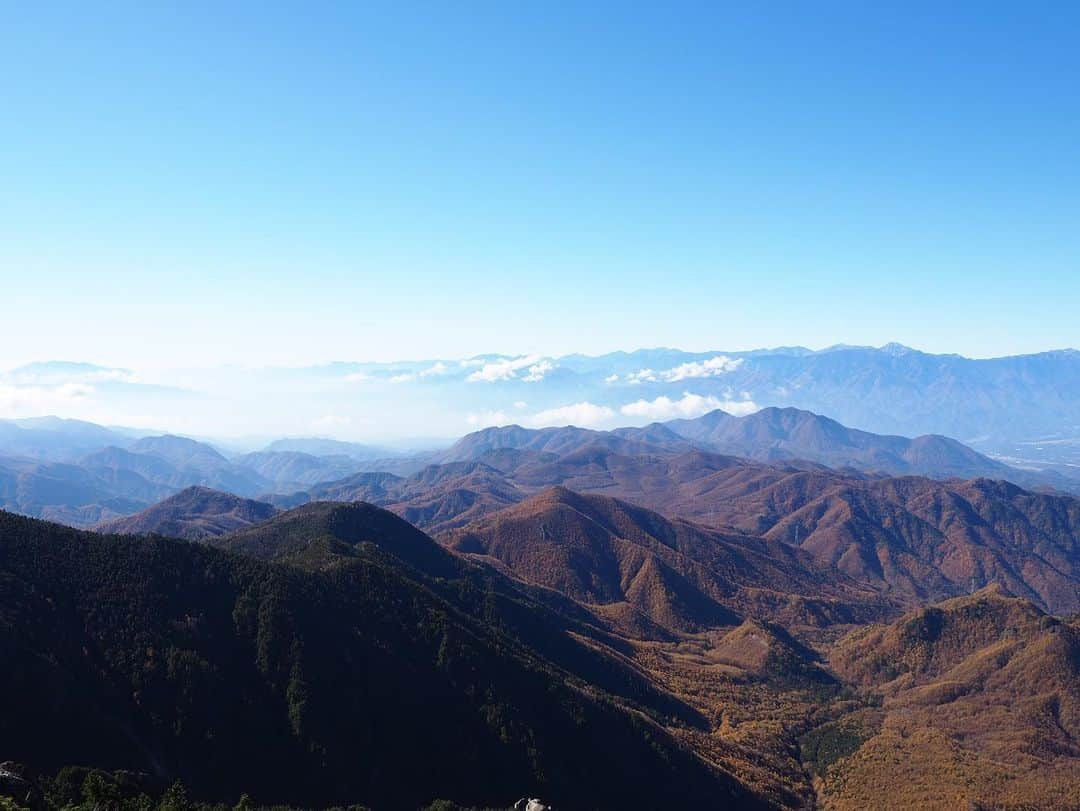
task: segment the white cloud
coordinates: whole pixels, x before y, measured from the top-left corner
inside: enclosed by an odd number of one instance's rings
[[[685,380],[720,376],[734,371],[742,365],[744,359],[738,358],[734,359],[723,355],[718,355],[704,361],[687,362],[673,368],[658,372],[648,368],[626,375],[626,382],[633,384],[639,384],[643,382],[679,382]],[[615,382],[611,380],[606,382]]]
[[[545,376],[555,368],[551,362],[546,360],[541,360],[540,362],[533,365],[527,369],[527,374],[521,379],[525,382],[539,382],[543,380]]]
[[[423,370],[402,372],[395,374],[388,378],[391,384],[399,384],[427,378],[446,375],[450,372],[450,368],[444,363],[440,361],[435,363],[431,366]]]
[[[720,408],[733,416],[740,417],[755,413],[760,410],[759,406],[751,400],[729,401],[722,402]]]
[[[95,393],[94,387],[82,382],[70,382],[55,386],[25,385],[11,385],[0,383],[0,414],[11,416],[35,416],[55,412],[66,413],[71,405],[88,401]]]
[[[653,382],[657,380],[657,373],[650,369],[642,369],[637,372],[629,374],[626,377],[627,382],[634,384],[639,384],[643,382]]]
[[[439,361],[423,371],[419,372],[419,377],[424,378],[428,377],[445,375],[450,371],[448,366],[444,362]]]
[[[719,408],[736,416],[743,416],[759,410],[757,405],[749,399],[741,400],[722,399],[712,396],[704,396],[686,392],[681,399],[672,399],[662,395],[651,401],[643,399],[625,405],[620,408],[621,415],[649,421],[658,421],[683,418],[694,418]]]
[[[363,372],[355,372],[345,376],[344,380],[348,383],[360,383],[368,381],[371,379],[370,375]]]
[[[514,403],[514,407],[519,410],[523,410],[528,406],[527,402],[519,400]]]
[[[495,361],[486,362],[476,371],[466,377],[467,382],[486,382],[490,383],[517,379],[519,371],[526,370],[526,375],[521,379],[527,382],[538,382],[555,367],[550,362],[536,355],[527,355],[513,358],[506,358]]]
[[[311,424],[313,428],[323,430],[330,430],[342,428],[351,424],[351,417],[329,414],[316,419],[312,420]]]
[[[475,428],[483,428],[508,424],[513,421],[507,416],[505,412],[498,410],[473,413],[466,415],[466,422],[471,426]]]
[[[723,355],[719,355],[702,362],[692,362],[683,364],[664,373],[665,379],[671,382],[675,382],[686,379],[694,378],[715,377],[735,371],[744,362],[741,358],[733,359]]]
[[[595,427],[608,422],[616,416],[616,412],[610,408],[585,401],[579,403],[567,405],[538,412],[525,420],[525,424],[534,427],[560,426],[571,425],[582,427]]]
[[[96,366],[78,363],[43,363],[27,365],[2,376],[17,385],[58,386],[67,383],[81,383],[85,384],[118,382],[131,383],[141,382],[132,370]]]
[[[607,384],[611,384],[619,381],[619,374],[614,373],[604,378],[604,382]]]

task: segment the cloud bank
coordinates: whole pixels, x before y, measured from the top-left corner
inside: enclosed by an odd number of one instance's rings
[[[641,399],[616,408],[587,401],[546,409],[530,415],[514,417],[501,410],[491,410],[467,414],[466,423],[474,428],[500,426],[516,422],[527,427],[538,428],[570,425],[587,428],[611,428],[619,425],[640,424],[648,422],[695,418],[712,411],[719,409],[735,416],[744,416],[758,411],[759,407],[749,397],[739,400],[684,392],[683,397],[674,399],[662,395],[652,400]],[[520,409],[525,404],[519,402],[514,405]]]
[[[760,410],[752,400],[746,399],[741,400],[723,399],[712,396],[704,396],[686,392],[681,399],[672,399],[663,395],[651,400],[642,399],[625,405],[620,408],[621,415],[651,422],[675,419],[686,419],[695,418],[714,410],[720,409],[735,416],[744,416]]]
[[[527,355],[514,358],[509,358],[483,363],[477,371],[471,373],[466,377],[466,381],[471,383],[484,382],[491,383],[507,381],[518,379],[528,383],[536,383],[541,381],[555,368],[551,361],[536,355]],[[520,372],[525,373],[519,377]]]
[[[657,382],[674,383],[686,380],[716,377],[730,373],[738,369],[744,363],[742,358],[733,358],[723,355],[718,355],[704,361],[693,361],[684,363],[670,369],[658,371],[648,368],[626,374],[624,381],[630,384],[638,384],[646,382]],[[619,380],[618,375],[613,374],[603,379],[605,383],[614,383]]]
[[[550,409],[539,412],[524,420],[524,424],[534,428],[571,425],[588,428],[599,427],[608,423],[616,416],[616,412],[607,406],[597,405],[587,401]]]

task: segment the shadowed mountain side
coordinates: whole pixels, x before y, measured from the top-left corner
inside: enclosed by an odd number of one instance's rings
[[[796,624],[852,623],[887,614],[891,608],[880,598],[809,555],[785,544],[713,530],[683,521],[669,521],[657,513],[606,497],[579,494],[557,487],[443,537],[445,544],[460,552],[494,558],[527,581],[550,587],[586,604],[601,606],[628,605],[662,627],[685,631],[738,623],[737,611],[773,613],[768,607],[788,609],[786,620]]]
[[[99,532],[121,534],[156,534],[190,540],[199,540],[220,535],[267,520],[277,514],[277,508],[267,503],[243,498],[204,487],[190,487],[137,514],[103,523],[94,528]]]
[[[381,537],[401,523],[374,510],[313,505],[306,513],[276,518],[264,554],[277,544],[291,556],[299,545],[285,538],[287,527],[312,538],[358,534],[371,539],[316,573],[231,554],[199,544],[90,534],[2,513],[0,525],[0,747],[44,769],[68,763],[150,771],[168,779],[182,778],[197,796],[234,797],[247,790],[259,801],[323,805],[364,802],[379,808],[413,809],[438,796],[453,796],[469,804],[498,805],[527,787],[565,808],[642,804],[648,807],[763,807],[732,778],[703,764],[649,717],[658,711],[616,697],[547,659],[529,640],[552,638],[615,671],[628,671],[621,661],[547,623],[553,615],[518,592],[489,589],[480,571],[460,561],[461,575],[439,581],[395,557],[396,550],[423,566],[447,552],[421,553],[419,537]],[[526,618],[510,625],[519,606]],[[654,691],[655,700],[678,706]]]
[[[610,692],[660,715],[678,717],[692,725],[700,720],[665,693],[654,690],[635,669],[613,661],[609,653],[620,659],[631,650],[623,639],[610,635],[610,622],[555,591],[527,584],[487,566],[478,566],[438,545],[428,536],[394,514],[366,503],[315,502],[290,510],[266,522],[206,542],[211,545],[251,557],[314,571],[334,571],[356,559],[391,559],[403,575],[407,573],[454,604],[526,641],[551,661]],[[588,641],[588,645],[570,644],[570,638]]]

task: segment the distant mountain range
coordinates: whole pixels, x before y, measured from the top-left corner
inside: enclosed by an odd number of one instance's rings
[[[802,459],[835,468],[847,467],[866,472],[893,475],[924,475],[936,478],[1003,478],[1035,485],[1052,483],[1068,486],[1080,483],[1052,474],[1038,474],[1004,465],[948,437],[932,435],[916,437],[884,436],[848,428],[827,417],[793,408],[766,408],[741,418],[717,409],[698,418],[676,420],[635,428],[596,431],[572,427],[531,430],[516,425],[486,429],[467,436],[447,450],[419,458],[424,462],[437,464],[479,460],[492,450],[526,450],[562,454],[588,446],[598,446],[625,455],[685,451],[693,448],[763,461]]]
[[[128,370],[64,363],[36,364],[0,374],[0,384],[47,404],[51,393],[66,415],[78,409],[63,397],[73,386],[92,393],[94,408],[120,414],[161,415],[164,424],[176,424],[177,414],[209,434],[275,433],[265,425],[295,424],[293,431],[379,431],[377,445],[387,444],[384,437],[458,437],[467,426],[518,424],[531,428],[568,425],[605,428],[697,417],[717,407],[740,416],[765,407],[793,408],[827,415],[847,426],[883,435],[943,435],[1020,466],[1074,473],[1080,466],[1080,352],[1070,349],[994,359],[972,359],[950,354],[932,354],[895,344],[875,348],[841,345],[817,351],[792,346],[766,350],[689,352],[661,348],[587,356],[514,356],[491,354],[465,359],[437,359],[389,363],[340,362],[306,368],[205,370],[185,373],[185,389],[142,382]],[[393,456],[378,447],[297,439],[271,446],[269,451],[297,451],[316,456],[346,455],[361,461]]]
[[[434,528],[434,518],[420,513],[444,507],[416,503],[420,489],[432,500],[440,483],[430,480],[431,474],[412,479],[425,468],[438,467],[440,481],[447,482],[459,474],[447,465],[479,462],[503,470],[516,454],[532,454],[530,464],[600,447],[627,457],[678,455],[694,448],[765,461],[801,460],[873,474],[1006,479],[1027,487],[1080,490],[1080,479],[1009,467],[946,437],[928,436],[909,439],[853,430],[812,412],[769,408],[738,418],[717,410],[699,418],[603,431],[575,427],[532,429],[512,425],[473,432],[444,450],[382,458],[383,450],[321,440],[290,440],[272,443],[267,450],[230,457],[207,443],[168,435],[136,437],[90,424],[59,420],[37,421],[33,426],[6,425],[11,445],[0,444],[0,507],[85,527],[134,513],[185,488],[198,485],[288,506],[312,498],[366,497],[384,504],[393,496],[420,511],[409,519]],[[483,497],[503,505],[519,499],[492,486]],[[336,451],[322,456],[289,448]],[[412,483],[401,483],[376,473],[407,477]],[[548,484],[563,483],[549,476]]]
[[[0,431],[0,507],[84,527],[126,516],[189,487],[204,487],[249,497],[276,491],[290,491],[347,475],[365,466],[353,457],[338,455],[320,457],[296,451],[265,451],[229,458],[208,443],[171,435],[132,437],[99,427],[61,420],[48,426]],[[4,445],[4,436],[14,436],[10,445]]]

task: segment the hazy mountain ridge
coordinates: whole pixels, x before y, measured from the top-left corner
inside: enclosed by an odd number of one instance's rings
[[[926,475],[933,478],[1014,477],[1031,480],[1028,474],[991,459],[952,439],[938,435],[926,435],[913,438],[874,434],[848,428],[827,417],[793,408],[766,408],[752,415],[741,417],[731,416],[722,411],[713,412],[695,420],[677,420],[665,424],[672,432],[693,442],[699,447],[718,453],[767,461],[782,459],[806,459],[832,467],[849,467],[892,475]]]
[[[792,408],[766,408],[746,416],[735,416],[718,409],[696,418],[604,431],[567,426],[560,428],[529,429],[516,425],[489,428],[468,435],[443,452],[415,457],[417,465],[488,459],[495,451],[533,451],[563,456],[586,447],[597,447],[626,456],[681,453],[694,448],[725,455],[745,457],[762,461],[805,460],[832,467],[849,467],[864,471],[892,475],[923,475],[935,478],[1005,478],[1027,486],[1079,487],[1078,483],[1053,473],[1041,474],[1014,468],[979,453],[957,441],[943,436],[929,435],[912,438],[877,434],[851,429],[825,416]]]
[[[62,364],[47,372],[51,386],[92,376],[117,378],[106,390],[121,399],[151,388],[165,414],[198,411],[210,432],[222,423],[213,414],[221,396],[234,398],[238,409],[260,410],[260,399],[289,391],[312,408],[312,423],[321,415],[333,415],[336,425],[363,424],[392,415],[386,436],[415,436],[417,425],[433,436],[452,437],[469,424],[520,422],[533,427],[576,421],[575,414],[599,427],[697,415],[710,405],[744,413],[764,407],[794,408],[825,414],[850,427],[886,435],[944,435],[1039,468],[1080,464],[1080,352],[1065,350],[990,359],[972,359],[953,354],[932,354],[892,344],[877,348],[840,345],[816,352],[798,346],[766,350],[687,352],[674,349],[652,349],[595,356],[517,356],[490,354],[462,360],[448,359],[385,363],[333,363],[309,368],[238,371],[225,377],[207,372],[216,387],[225,386],[217,398],[202,402],[189,391],[170,402],[154,387],[131,378],[122,370],[69,368]],[[307,440],[288,440],[270,450],[295,450],[321,455],[344,453],[367,463],[379,449],[366,447],[333,448]],[[7,374],[12,386],[28,385],[44,373]],[[140,399],[116,413],[151,413]],[[358,403],[379,403],[380,414],[365,412]],[[425,405],[434,400],[441,405],[434,412]]]

